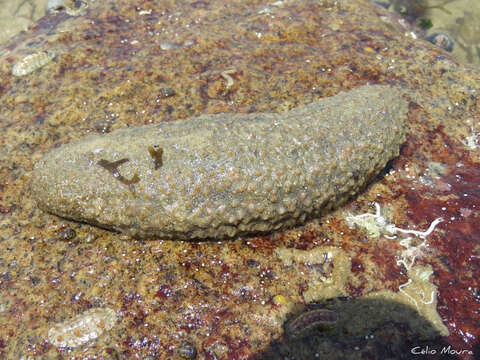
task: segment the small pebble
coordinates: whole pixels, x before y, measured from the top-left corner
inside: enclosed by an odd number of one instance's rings
[[[76,231],[73,229],[69,227],[62,229],[59,233],[59,238],[62,240],[71,240],[76,237]]]
[[[175,89],[169,88],[162,88],[161,87],[160,92],[163,97],[170,97],[175,95],[176,94],[174,90]]]
[[[103,119],[101,120],[100,120],[94,124],[94,129],[99,133],[106,133],[110,132],[111,124],[109,121]]]
[[[183,359],[195,359],[197,356],[197,351],[195,347],[192,343],[188,342],[183,342],[177,351],[178,356]]]

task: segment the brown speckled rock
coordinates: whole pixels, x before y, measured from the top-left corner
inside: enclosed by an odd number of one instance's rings
[[[337,312],[339,321],[326,341],[320,331],[296,353],[351,358],[360,354],[386,354],[381,344],[395,342],[395,354],[409,353],[417,338],[438,350],[446,343],[459,350],[474,351],[480,334],[475,307],[478,303],[480,200],[478,190],[480,174],[479,72],[462,66],[430,44],[406,37],[385,11],[361,0],[333,1],[172,1],[148,2],[120,0],[90,3],[84,15],[51,14],[39,20],[31,30],[20,34],[0,48],[0,119],[2,146],[0,153],[0,314],[0,357],[155,358],[164,359],[186,353],[209,359],[262,358],[287,344],[283,324],[316,306]],[[358,198],[332,213],[298,228],[261,237],[240,238],[227,242],[126,241],[118,234],[48,215],[37,208],[27,189],[34,163],[55,148],[90,134],[214,113],[279,112],[354,88],[377,83],[402,88],[409,103],[407,139],[398,158]],[[97,338],[80,332],[68,335],[77,348],[56,347],[48,341],[49,330],[58,324],[74,324],[90,309],[112,309],[117,320],[111,328],[96,322],[92,328],[104,329]],[[11,75],[15,62],[40,51],[55,51],[56,58],[22,78]],[[64,228],[70,228],[77,234],[73,240],[59,240]],[[166,88],[173,89],[172,96],[163,95]]]

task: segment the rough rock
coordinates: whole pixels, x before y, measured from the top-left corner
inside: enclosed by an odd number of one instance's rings
[[[427,344],[440,352],[442,346],[473,352],[478,344],[478,301],[480,197],[478,70],[459,65],[450,55],[425,42],[406,37],[400,25],[387,12],[361,0],[331,1],[153,1],[92,1],[83,15],[71,16],[62,11],[44,16],[27,32],[22,32],[0,48],[0,115],[2,149],[0,157],[0,355],[6,358],[100,357],[107,358],[171,358],[180,354],[205,358],[271,358],[296,349],[296,353],[343,358],[409,355],[413,344]],[[90,134],[214,113],[279,112],[367,84],[377,84],[402,87],[410,104],[408,118],[408,135],[399,157],[356,199],[328,215],[288,231],[224,242],[127,241],[115,233],[43,213],[27,191],[34,164],[52,149]],[[117,322],[97,338],[74,348],[55,347],[48,340],[48,331],[57,324],[68,323],[91,308],[108,308],[116,313]],[[338,313],[338,324],[326,337],[318,331],[312,339],[290,341],[284,335],[284,325],[315,306]],[[55,59],[23,77],[11,75],[15,62],[40,51],[55,51]],[[77,233],[73,240],[62,240],[60,232],[69,227]],[[385,343],[395,344],[394,350],[385,350]]]

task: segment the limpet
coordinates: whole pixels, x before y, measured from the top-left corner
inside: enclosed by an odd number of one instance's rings
[[[52,51],[41,51],[36,53],[29,55],[20,60],[15,63],[12,69],[12,74],[15,76],[24,76],[31,73],[36,70],[45,65],[49,62],[55,57],[55,53]]]
[[[55,346],[60,347],[76,347],[96,338],[103,334],[104,332],[109,330],[115,325],[117,318],[115,311],[109,308],[92,308],[83,313],[61,323],[54,325],[48,332],[48,341]]]

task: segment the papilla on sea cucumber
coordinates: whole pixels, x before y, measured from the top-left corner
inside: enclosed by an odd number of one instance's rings
[[[271,232],[304,223],[308,218],[317,217],[342,204],[358,192],[384,168],[387,162],[399,154],[400,145],[404,142],[408,106],[399,89],[380,85],[368,85],[280,113],[225,114],[205,115],[184,120],[116,131],[104,135],[90,136],[52,151],[36,164],[32,177],[31,190],[40,208],[63,217],[122,232],[133,237],[173,239],[223,239],[248,234]],[[114,174],[98,164],[103,159],[112,164],[126,158],[130,161],[119,164],[115,171],[125,179],[135,179],[134,194],[129,185],[115,178]],[[152,154],[154,147],[163,151]]]

